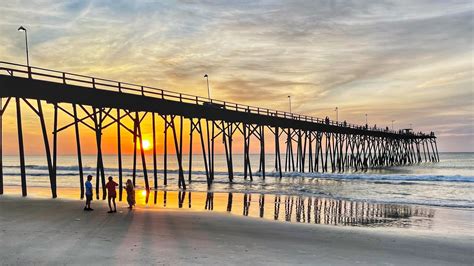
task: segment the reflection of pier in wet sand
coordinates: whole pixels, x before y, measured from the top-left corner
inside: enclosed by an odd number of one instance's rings
[[[290,222],[320,224],[350,226],[389,226],[404,227],[417,226],[430,227],[430,219],[434,217],[435,211],[432,209],[418,206],[406,205],[373,203],[304,196],[238,193],[168,191],[153,191],[152,196],[154,205],[172,208],[186,208],[194,210],[208,210],[232,213],[232,214]],[[143,203],[148,204],[148,197],[146,195],[142,202],[138,201],[139,205]]]

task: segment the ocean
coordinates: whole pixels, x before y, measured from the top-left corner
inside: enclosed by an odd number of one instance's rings
[[[215,164],[215,180],[211,188],[207,187],[203,160],[202,155],[193,155],[193,161],[192,182],[188,182],[188,155],[185,155],[183,163],[188,191],[205,192],[226,192],[320,197],[338,200],[360,201],[370,203],[407,204],[444,207],[467,208],[474,208],[474,153],[440,153],[440,163],[423,163],[414,165],[370,170],[362,172],[330,173],[304,173],[294,172],[284,173],[281,180],[273,169],[274,161],[274,155],[266,154],[266,179],[264,180],[258,171],[259,154],[251,155],[253,181],[245,180],[243,176],[243,155],[234,155],[234,182],[229,184],[225,155],[216,155]],[[45,156],[26,156],[26,163],[27,183],[29,187],[49,187],[49,178]],[[79,188],[79,176],[76,156],[58,156],[58,168],[57,179],[58,187],[65,188]],[[168,185],[163,187],[163,156],[159,155],[157,159],[158,165],[158,186],[160,190],[178,191],[178,169],[175,155],[168,155]],[[7,156],[3,155],[4,186],[20,186],[19,156]],[[113,175],[117,180],[118,171],[117,155],[104,155],[105,176]],[[84,175],[96,175],[96,156],[83,156]],[[124,181],[132,176],[133,156],[123,156],[123,167]],[[137,188],[143,187],[143,173],[139,155],[137,161]],[[153,163],[151,155],[147,155],[146,161],[150,183],[153,188]]]

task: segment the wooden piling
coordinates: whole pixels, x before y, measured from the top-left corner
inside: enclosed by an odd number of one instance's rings
[[[143,139],[140,122],[138,112],[136,112],[135,115],[137,122],[137,129],[138,137],[140,144],[140,151],[142,164],[142,168],[144,177],[145,187],[147,195],[148,196],[150,190],[148,177],[148,173],[146,164],[146,160],[144,150],[143,143]]]
[[[20,98],[16,97],[15,99],[16,103],[17,123],[18,138],[19,146],[20,169],[21,174],[21,178],[22,196],[27,196],[26,174],[25,165],[25,159],[24,148],[23,137],[22,120],[21,113]]]
[[[51,158],[51,153],[49,143],[48,135],[46,126],[41,102],[40,100],[37,100],[38,115],[40,120],[40,123],[42,131],[43,138],[45,149],[45,153],[47,158],[48,169],[50,180],[50,184],[51,188],[52,198],[56,198],[57,196],[56,186],[55,181],[56,177],[54,172],[53,169]],[[81,185],[81,200],[83,197],[83,188]],[[55,122],[56,128],[57,126],[57,122]],[[82,177],[82,175],[79,176]],[[55,135],[57,134],[56,132]]]
[[[156,138],[156,124],[155,113],[151,113],[152,117],[152,123],[153,141],[153,162],[154,184],[154,188],[155,190],[158,189],[158,179],[157,160],[157,154],[156,145],[157,147]]]
[[[188,173],[188,182],[190,183],[192,180],[192,168],[193,150],[193,137],[194,125],[193,120],[194,119],[190,118],[190,133],[189,148]]]
[[[118,159],[117,157],[118,162],[118,166],[119,184],[119,201],[122,201],[123,191],[123,178],[122,159],[121,139],[121,119],[120,108],[117,108],[117,122],[116,120],[117,126],[117,153]]]
[[[163,179],[164,185],[165,186],[167,186],[167,151],[168,149],[167,144],[168,126],[169,128],[168,117],[169,116],[165,115],[163,117],[165,125],[164,130],[164,152],[163,157],[164,161],[163,163],[164,171],[163,175],[164,181]]]
[[[83,200],[85,191],[84,186],[84,178],[82,161],[81,146],[79,128],[79,121],[77,113],[77,108],[76,104],[72,104],[73,109],[74,121],[76,144],[76,149],[78,164],[80,183],[80,188],[81,192],[80,196]]]
[[[138,142],[137,144],[138,124],[137,118],[136,116],[133,120],[133,126],[134,124],[133,133],[133,163],[132,178],[133,186],[136,186],[136,178],[137,164],[136,159],[137,161],[137,148]]]

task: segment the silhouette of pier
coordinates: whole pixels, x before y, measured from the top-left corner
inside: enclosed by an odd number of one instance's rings
[[[212,185],[214,177],[216,141],[220,141],[224,147],[229,183],[234,181],[233,139],[239,135],[243,137],[244,165],[243,178],[252,180],[255,173],[252,169],[250,158],[251,145],[258,145],[260,154],[258,174],[264,179],[269,167],[265,162],[265,144],[273,141],[275,158],[273,168],[281,178],[284,172],[332,172],[363,171],[368,169],[440,161],[434,133],[414,133],[409,130],[397,131],[353,124],[263,108],[222,101],[144,86],[0,61],[0,137],[2,130],[3,114],[11,102],[15,101],[21,176],[22,194],[27,196],[27,186],[22,117],[22,107],[27,106],[39,118],[48,166],[52,196],[57,197],[56,180],[58,145],[58,134],[67,128],[74,127],[82,198],[84,194],[84,186],[80,131],[89,130],[95,133],[97,149],[96,196],[106,198],[105,171],[102,152],[102,132],[112,126],[117,126],[117,157],[119,172],[119,197],[121,201],[123,176],[121,135],[127,132],[134,137],[133,172],[133,183],[136,183],[138,155],[141,159],[145,188],[150,191],[148,167],[143,146],[143,133],[142,124],[145,119],[152,119],[153,151],[152,173],[155,190],[159,180],[156,144],[160,136],[164,145],[163,184],[167,185],[169,151],[166,143],[172,142],[178,165],[178,184],[181,189],[186,189],[187,182],[192,182],[193,137],[197,137],[201,150],[208,186]],[[44,102],[53,106],[53,135],[48,134],[43,107]],[[183,165],[184,152],[183,129],[185,124],[189,126],[189,165]],[[0,194],[3,194],[2,145],[0,139]],[[164,134],[156,134],[157,119],[164,121]],[[70,121],[59,127],[59,112],[63,113]],[[283,166],[281,151],[283,147],[285,151]],[[185,166],[188,171],[187,181],[185,175]],[[168,131],[172,137],[168,140]],[[52,149],[49,144],[52,138]]]

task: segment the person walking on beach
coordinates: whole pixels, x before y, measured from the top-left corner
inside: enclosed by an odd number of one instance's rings
[[[110,209],[108,213],[112,213],[116,212],[116,205],[115,201],[116,195],[116,189],[115,189],[118,185],[117,183],[113,181],[113,177],[111,176],[109,176],[108,180],[109,180],[106,185],[106,186],[108,193],[108,199],[109,209]],[[114,208],[112,211],[111,201],[113,202]]]
[[[93,210],[90,206],[93,196],[93,187],[91,182],[92,178],[92,175],[88,175],[87,177],[87,181],[85,183],[86,192],[85,190],[86,200],[86,206],[84,207],[84,211],[93,211]]]
[[[127,201],[129,205],[129,209],[132,209],[135,204],[135,192],[133,184],[131,180],[129,178],[126,183],[125,190],[126,188],[127,196]]]

